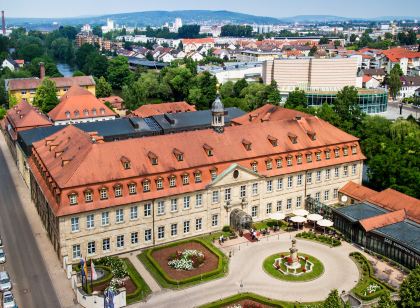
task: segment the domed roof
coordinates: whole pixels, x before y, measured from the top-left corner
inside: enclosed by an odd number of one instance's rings
[[[217,96],[214,102],[213,102],[211,111],[214,112],[224,112],[224,106],[220,98],[220,96]]]

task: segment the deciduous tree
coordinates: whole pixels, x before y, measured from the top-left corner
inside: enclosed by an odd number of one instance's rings
[[[54,82],[48,78],[45,78],[37,89],[36,92],[34,99],[34,105],[38,106],[44,113],[48,113],[51,110],[57,105],[59,101],[57,97],[57,90],[56,86]]]

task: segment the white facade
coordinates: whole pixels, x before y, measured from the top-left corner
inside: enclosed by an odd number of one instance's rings
[[[2,64],[2,68],[6,68],[6,67],[10,69],[12,71],[16,70],[15,69],[15,66],[7,59],[5,59]]]
[[[54,125],[64,125],[82,123],[94,122],[103,121],[113,120],[117,117],[113,116],[107,116],[103,117],[99,117],[85,118],[77,119],[59,120],[54,122]]]

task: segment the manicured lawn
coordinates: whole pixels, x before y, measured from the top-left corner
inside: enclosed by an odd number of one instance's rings
[[[257,222],[254,223],[253,226],[256,230],[269,229],[276,225],[279,225],[282,230],[283,228],[283,230],[287,228],[287,223],[286,223],[283,221],[268,219],[269,220],[265,220]]]
[[[176,288],[190,286],[214,279],[223,277],[228,272],[228,258],[218,249],[212,244],[214,233],[213,235],[184,241],[177,242],[162,246],[149,249],[138,255],[139,259],[145,266],[158,283],[164,288]],[[216,269],[193,276],[178,280],[173,279],[159,264],[153,257],[153,252],[170,247],[175,247],[190,242],[194,242],[199,243],[212,253],[218,257],[218,261]]]
[[[232,305],[241,301],[246,300],[251,300],[258,303],[272,307],[291,308],[304,308],[302,307],[311,308],[318,308],[322,307],[322,302],[303,303],[293,302],[288,302],[270,299],[256,294],[250,293],[240,293],[242,294],[237,294],[233,296],[229,297],[200,306],[199,308],[208,308],[225,307],[229,305]]]
[[[374,273],[373,268],[369,261],[359,252],[354,252],[349,255],[357,265],[359,269],[361,277],[356,286],[352,290],[353,293],[362,300],[368,301],[374,299],[378,297],[382,294],[385,289],[391,292],[395,292],[396,290],[390,286],[380,281],[374,277]],[[369,286],[379,286],[376,290],[370,293],[369,292]]]
[[[276,269],[273,265],[275,263],[275,259],[280,258],[281,255],[286,255],[284,256],[291,254],[288,252],[281,252],[270,256],[264,260],[263,264],[263,268],[265,272],[277,279],[289,281],[306,281],[315,279],[322,275],[324,271],[324,267],[322,263],[316,258],[306,254],[300,253],[297,255],[301,256],[308,257],[308,260],[314,264],[312,271],[299,276],[289,275],[284,274],[280,271]]]

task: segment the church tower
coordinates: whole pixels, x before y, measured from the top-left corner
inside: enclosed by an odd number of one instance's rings
[[[211,125],[214,130],[219,133],[223,133],[224,129],[224,124],[225,126],[224,119],[225,113],[224,106],[221,100],[219,95],[218,95],[212,105],[211,111],[212,113],[212,121]]]

